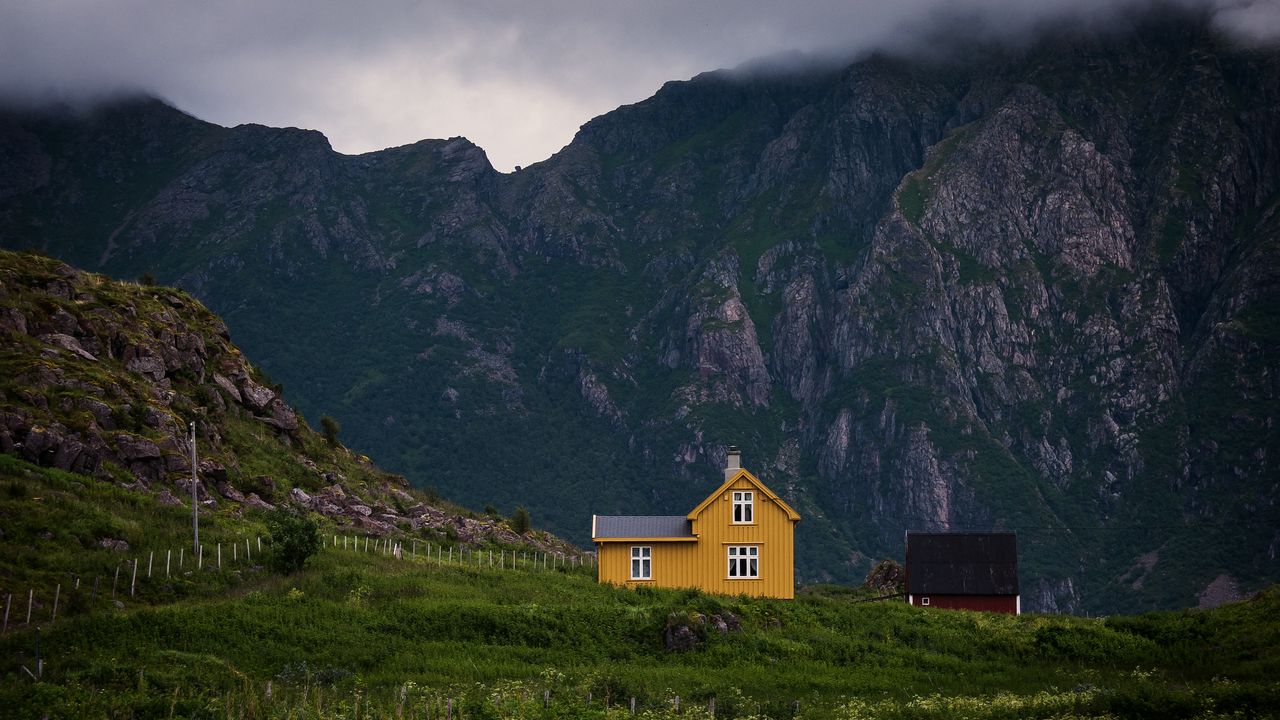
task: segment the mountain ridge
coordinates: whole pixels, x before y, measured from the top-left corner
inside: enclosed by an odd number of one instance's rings
[[[191,128],[66,140],[36,119],[21,127],[50,169],[46,185],[2,196],[0,245],[33,246],[124,277],[149,271],[206,299],[312,416],[326,411],[355,432],[350,441],[465,502],[519,502],[581,542],[590,513],[666,512],[704,494],[731,443],[745,447],[747,464],[803,513],[798,550],[802,578],[860,579],[874,559],[899,552],[903,529],[1003,527],[1022,530],[1028,607],[1046,610],[1129,609],[1195,604],[1197,592],[1225,575],[1252,588],[1275,579],[1274,491],[1275,327],[1279,87],[1276,53],[1232,48],[1193,13],[1102,38],[1068,36],[947,64],[876,55],[822,77],[747,78],[720,73],[665,85],[651,98],[590,121],[560,154],[510,175],[496,172],[468,140],[431,141],[359,156],[340,156],[293,131]],[[1203,530],[1235,521],[1241,539]]]

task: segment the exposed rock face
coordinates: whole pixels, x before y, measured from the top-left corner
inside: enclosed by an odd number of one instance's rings
[[[894,594],[903,592],[906,580],[904,567],[893,560],[883,560],[872,569],[863,582],[862,587],[885,595]]]
[[[1233,48],[1193,11],[1135,16],[1130,29],[1101,37],[1063,28],[1024,49],[985,48],[953,63],[875,56],[841,69],[809,74],[707,73],[587,123],[568,147],[545,163],[503,176],[466,139],[435,140],[355,157],[336,155],[315,132],[209,125],[153,102],[118,103],[81,120],[27,114],[0,125],[0,141],[23,151],[1,171],[0,244],[39,247],[125,277],[153,271],[201,296],[235,325],[238,341],[264,359],[307,415],[335,414],[347,440],[464,503],[528,503],[535,516],[583,541],[591,512],[678,513],[713,487],[726,444],[744,445],[749,466],[804,513],[798,548],[801,578],[861,580],[868,558],[901,554],[904,530],[1018,529],[1027,610],[1137,610],[1161,604],[1194,605],[1207,579],[1228,573],[1246,591],[1275,579],[1280,351],[1275,308],[1280,307],[1280,63],[1274,50]],[[0,302],[0,331],[15,337],[70,337],[99,363],[121,362],[160,396],[195,377],[224,403],[287,438],[300,424],[275,391],[232,361],[210,362],[226,343],[225,333],[168,331],[147,342],[92,331],[93,314],[53,313],[36,319]],[[0,415],[0,449],[94,467],[118,452],[114,441],[75,437],[82,448],[58,452],[79,430],[47,424],[27,443],[33,420],[16,412],[22,436]],[[1230,558],[1198,553],[1190,539],[1238,526]],[[71,277],[50,273],[39,290],[69,301],[81,292]],[[182,420],[139,412],[140,424],[180,435]],[[75,362],[93,363],[63,341],[44,340],[42,350]],[[72,382],[50,367],[31,368],[30,387]],[[1125,580],[1132,559],[1160,550],[1154,568]],[[97,427],[135,427],[86,407]],[[113,178],[109,205],[99,178]]]

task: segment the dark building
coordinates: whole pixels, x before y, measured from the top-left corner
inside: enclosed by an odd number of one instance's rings
[[[1015,533],[922,533],[908,532],[907,536],[906,565],[906,585],[908,600],[912,605],[954,609],[962,609],[1020,614],[1017,548]]]

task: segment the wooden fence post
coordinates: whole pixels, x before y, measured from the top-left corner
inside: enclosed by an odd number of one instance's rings
[[[29,590],[28,611],[25,625],[30,625],[31,616],[33,604],[33,588]]]
[[[203,555],[203,547],[202,543],[199,547],[198,560],[198,565],[197,569],[202,571]]]
[[[60,582],[57,586],[55,593],[55,599],[53,607],[51,623],[56,622],[57,613],[60,595]]]
[[[130,596],[132,597],[135,595],[136,581],[138,562],[138,558],[136,558],[133,564],[131,581]]]
[[[112,593],[112,600],[114,601],[116,598],[116,592],[118,580],[120,565],[121,564],[117,563],[113,580]]]
[[[217,545],[217,565],[219,572],[222,568],[222,564],[221,547],[220,541]]]
[[[184,565],[185,547],[180,547],[179,569],[182,569]]]
[[[152,571],[154,556],[154,551],[149,551],[149,557],[147,574],[147,578],[150,579],[152,576]]]
[[[166,578],[170,577],[171,550],[172,549],[168,549],[166,553]]]
[[[12,598],[12,592],[7,595],[3,624],[3,628],[0,633],[7,635],[7,628]]]

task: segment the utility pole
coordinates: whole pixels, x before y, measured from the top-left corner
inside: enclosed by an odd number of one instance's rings
[[[199,549],[198,505],[197,484],[197,462],[196,439],[196,428],[195,421],[189,422],[190,434],[191,466],[191,496],[193,531],[193,553],[198,555]]]

